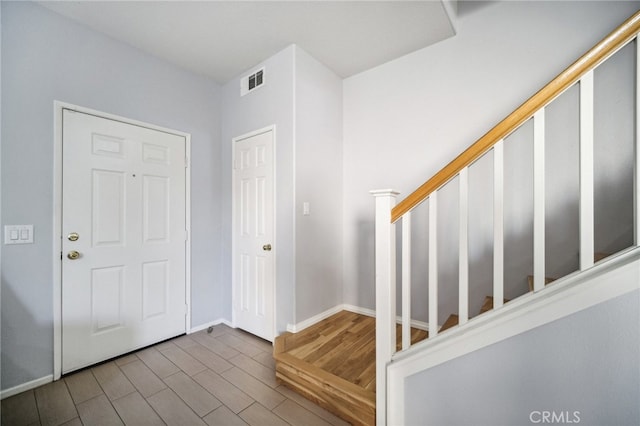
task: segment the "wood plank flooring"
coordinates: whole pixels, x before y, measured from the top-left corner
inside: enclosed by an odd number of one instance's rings
[[[296,334],[287,333],[277,338],[274,353],[276,361],[276,377],[286,385],[353,424],[375,424],[375,318],[346,311],[342,311]],[[412,329],[412,344],[427,337],[426,330]],[[396,332],[398,349],[401,344],[401,329],[398,325]]]

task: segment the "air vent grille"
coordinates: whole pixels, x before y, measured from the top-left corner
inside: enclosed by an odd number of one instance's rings
[[[264,68],[263,68],[241,79],[241,97],[252,91],[260,87],[264,84]]]

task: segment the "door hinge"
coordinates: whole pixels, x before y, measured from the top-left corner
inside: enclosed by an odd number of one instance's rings
[[[187,230],[185,230],[185,241],[189,241],[189,231]]]
[[[189,158],[185,156],[185,168],[188,168],[189,166]]]
[[[184,312],[185,316],[188,315],[188,304],[185,303],[184,308]]]

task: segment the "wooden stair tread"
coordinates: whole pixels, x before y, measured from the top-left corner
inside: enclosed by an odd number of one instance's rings
[[[446,330],[459,324],[459,316],[456,314],[451,314],[440,328],[439,332]],[[482,306],[480,310],[479,314],[486,312],[493,309],[493,296],[486,296]],[[509,299],[503,299],[504,303],[509,302]]]
[[[412,327],[411,330],[411,343],[412,345],[427,338],[428,336],[428,331]],[[398,351],[402,350],[402,327],[399,323],[396,326],[396,350]]]
[[[440,329],[439,332],[441,332],[447,329],[455,326],[458,325],[459,321],[459,316],[455,314],[451,314],[447,319]]]
[[[530,292],[533,291],[534,285],[534,277],[531,275],[530,274],[527,278],[529,290]],[[547,285],[552,282],[556,280],[555,278],[546,277],[545,280],[545,285]]]
[[[594,263],[596,263],[612,255],[610,254],[612,253],[599,252],[595,252],[594,255]],[[533,275],[528,275],[527,278],[529,289],[529,291],[533,291]],[[556,280],[556,278],[545,277],[545,285],[546,285]]]
[[[492,296],[486,296],[482,306],[481,307],[479,314],[480,314],[484,313],[493,309],[493,300],[494,300]],[[505,298],[504,300],[503,298],[503,303],[507,303],[511,300]]]

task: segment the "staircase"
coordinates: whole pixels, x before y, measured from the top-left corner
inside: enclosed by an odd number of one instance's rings
[[[396,205],[397,192],[392,190],[372,190],[376,206],[375,262],[376,266],[376,390],[376,424],[405,424],[405,379],[417,373],[550,322],[640,288],[636,272],[640,266],[640,100],[640,43],[637,38],[640,27],[640,12],[638,12],[407,197]],[[627,225],[628,233],[624,240],[632,243],[619,246],[603,247],[602,208],[616,209],[620,206],[605,205],[595,194],[601,183],[596,179],[594,145],[597,141],[594,116],[598,97],[595,93],[596,70],[623,49],[635,55],[635,93],[635,134],[633,162],[633,187],[626,196],[633,208],[633,217]],[[579,94],[579,154],[575,161],[579,164],[579,193],[565,195],[568,200],[577,200],[578,258],[574,269],[558,276],[546,266],[556,260],[546,241],[555,235],[548,235],[547,221],[552,222],[555,205],[547,205],[546,160],[546,122],[555,101],[572,88]],[[528,292],[515,289],[512,279],[506,279],[507,240],[518,237],[510,234],[505,226],[507,185],[505,170],[508,164],[505,145],[521,142],[522,138],[509,138],[524,129],[525,123],[532,130],[533,162],[533,204],[531,213],[533,249],[531,275],[521,274],[522,282],[528,285]],[[471,295],[479,293],[470,280],[470,255],[469,221],[470,213],[469,183],[474,163],[488,156],[493,163],[492,186],[486,196],[493,203],[493,238],[491,246],[493,262],[492,295],[486,297],[478,315],[470,318],[469,306],[473,301]],[[408,338],[411,323],[415,319],[411,311],[411,296],[413,271],[412,254],[416,239],[427,239],[428,251],[427,261],[428,313],[429,336],[416,344]],[[457,258],[449,259],[438,253],[438,233],[443,222],[457,229],[457,235],[446,234],[444,238],[458,238]],[[458,191],[458,215],[448,213],[439,217],[438,195],[444,191]],[[438,267],[445,262],[457,262],[457,283],[439,279]],[[399,351],[396,346],[396,299],[401,307],[403,345]],[[428,217],[428,234],[417,235],[412,229],[412,220]],[[439,321],[441,311],[454,312],[443,323]],[[457,306],[451,306],[451,294],[457,294]],[[412,213],[422,205],[422,211],[412,219]],[[401,291],[396,294],[396,279],[400,281]],[[401,233],[396,233],[397,224],[401,224]]]
[[[276,338],[274,346],[274,358],[276,362],[276,378],[280,382],[354,425],[374,425],[376,416],[375,389],[376,384],[375,375],[375,318],[347,311],[342,311],[296,334],[284,333]],[[427,331],[413,328],[411,332],[411,342],[416,343],[427,338]],[[396,347],[400,349],[401,330],[398,328]]]
[[[286,333],[276,339],[274,353],[278,380],[354,424],[405,425],[407,379],[416,374],[577,312],[640,289],[640,44],[637,39],[640,28],[639,11],[396,206],[397,191],[389,190],[372,191],[376,207],[375,229],[376,299],[375,327],[372,320],[349,319],[350,326],[338,324],[350,315],[341,312],[327,324],[317,324],[298,334]],[[628,196],[633,207],[633,220],[628,224],[630,244],[603,246],[597,210],[594,147],[594,82],[596,69],[624,48],[632,48],[635,56],[635,125],[633,187]],[[566,195],[577,200],[579,231],[576,267],[560,274],[548,267],[554,260],[547,246],[547,222],[554,207],[546,205],[545,162],[545,121],[550,105],[573,87],[579,95],[579,193]],[[505,227],[505,168],[508,164],[505,146],[519,140],[508,140],[527,123],[532,127],[533,162],[532,253],[531,270],[518,275],[516,284],[506,276],[509,238],[513,238]],[[493,268],[491,290],[479,292],[470,278],[469,182],[474,162],[488,156],[493,162],[491,197],[493,208],[493,238],[491,243]],[[428,318],[429,332],[413,329],[411,325],[418,319],[411,310],[411,290],[420,283],[413,282],[412,250],[417,239],[427,239],[428,256],[420,261],[427,264]],[[444,235],[458,240],[458,255],[453,261],[438,253],[439,224],[452,219],[446,215],[438,216],[438,195],[455,180],[458,195],[457,236]],[[457,262],[457,282],[439,279],[438,267],[444,262]],[[421,206],[423,210],[413,220],[428,217],[427,235],[417,235],[412,229],[412,213]],[[470,306],[481,302],[474,294],[486,294],[477,315],[470,317]],[[450,306],[450,293],[456,293],[457,306]],[[400,326],[396,314],[396,301],[400,302]],[[439,312],[453,312],[442,322]],[[400,281],[400,292],[396,291],[396,280]],[[563,253],[570,260],[575,254]],[[371,346],[375,341],[375,358]],[[399,223],[402,232],[395,232]]]

